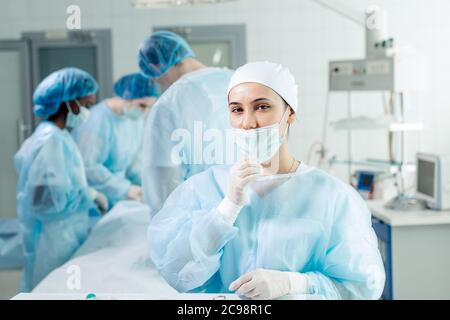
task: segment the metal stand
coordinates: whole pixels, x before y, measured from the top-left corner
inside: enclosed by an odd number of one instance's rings
[[[385,207],[388,209],[398,211],[419,211],[424,210],[426,209],[426,205],[425,201],[417,199],[418,198],[406,196],[405,194],[400,194],[398,196],[386,203]]]
[[[399,174],[398,172],[400,178],[398,190],[398,195],[394,198],[387,202],[385,206],[388,209],[399,211],[409,211],[426,210],[426,203],[423,201],[411,196],[406,195],[404,176],[404,167],[406,162],[405,139],[405,135],[404,131],[401,131],[400,136],[400,157]],[[399,94],[400,102],[400,123],[405,124],[404,109],[404,93],[400,92]]]

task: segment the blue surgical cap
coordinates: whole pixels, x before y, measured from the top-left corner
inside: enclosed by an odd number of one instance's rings
[[[95,79],[88,73],[78,68],[63,68],[48,75],[37,87],[34,92],[33,98],[35,115],[42,118],[47,118],[57,112],[61,103],[94,94],[98,91],[98,85]]]
[[[159,88],[155,82],[139,73],[134,73],[121,77],[114,85],[114,93],[123,99],[128,100],[143,98],[148,97],[159,97],[160,93]]]
[[[189,57],[195,57],[195,54],[187,42],[181,37],[173,32],[165,31],[158,31],[153,34],[142,42],[138,54],[138,60],[139,66],[143,74],[151,78],[157,78],[163,75],[173,66]]]

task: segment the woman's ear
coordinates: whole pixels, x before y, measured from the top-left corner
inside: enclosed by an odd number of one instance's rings
[[[296,119],[296,114],[294,110],[289,106],[289,111],[290,109],[288,120],[287,119],[288,124],[292,124]]]

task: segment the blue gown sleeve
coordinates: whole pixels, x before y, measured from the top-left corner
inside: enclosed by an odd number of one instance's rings
[[[189,179],[178,187],[169,197],[161,210],[154,216],[149,225],[148,234],[150,245],[150,255],[157,268],[168,282],[172,286],[180,292],[188,292],[200,287],[206,283],[219,269],[223,248],[237,233],[237,228],[226,223],[215,208],[211,209],[203,209],[193,189],[194,179]]]
[[[321,295],[328,299],[378,299],[382,293],[385,281],[385,274],[381,256],[378,249],[376,236],[371,224],[371,214],[367,206],[360,196],[353,189],[347,188],[347,194],[338,196],[336,203],[334,223],[331,232],[331,236],[324,260],[320,270],[305,273],[308,279],[308,293]]]
[[[126,175],[127,179],[134,185],[140,186],[142,185],[141,174],[141,162],[142,160],[141,153],[139,150],[139,153],[136,158],[127,170]]]
[[[63,139],[53,137],[46,142],[34,160],[30,169],[26,187],[31,211],[36,215],[36,218],[43,221],[61,218],[70,214],[70,213],[84,211],[95,206],[89,192],[89,188],[85,180],[85,175],[82,164],[75,166],[73,164],[82,161],[76,149],[72,149]],[[76,145],[72,142],[73,148]],[[74,159],[74,157],[79,157],[79,159]]]
[[[140,123],[139,129],[137,134],[140,138],[141,136],[140,146],[132,162],[128,168],[127,167],[126,176],[127,178],[133,185],[142,186],[142,181],[141,176],[142,166],[143,144],[143,132],[144,126],[143,119]]]
[[[96,124],[87,122],[77,130],[74,136],[84,161],[89,185],[98,191],[106,195],[112,203],[125,199],[126,195],[131,183],[126,177],[112,172],[104,165],[109,155],[110,145],[110,137],[108,127],[105,123],[96,125]]]

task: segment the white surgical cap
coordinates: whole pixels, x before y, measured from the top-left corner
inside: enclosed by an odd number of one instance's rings
[[[262,84],[272,89],[288,103],[295,112],[297,112],[298,106],[298,86],[293,76],[287,67],[282,66],[284,65],[263,61],[265,62],[254,62],[246,64],[236,70],[230,81],[227,93],[228,96],[231,90],[231,89],[240,84],[249,82]]]

